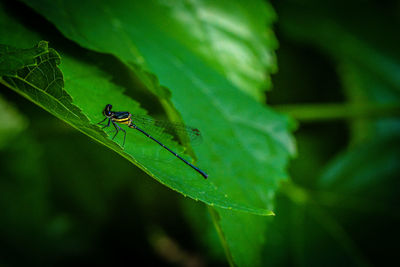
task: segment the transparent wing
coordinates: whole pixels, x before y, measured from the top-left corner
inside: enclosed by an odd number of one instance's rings
[[[156,120],[146,115],[132,114],[132,122],[140,128],[147,132],[155,138],[162,140],[170,139],[170,136],[173,136],[178,141],[184,138],[189,138],[190,144],[195,145],[202,143],[202,137],[200,131],[196,128],[191,127],[178,122],[172,122],[168,121]]]

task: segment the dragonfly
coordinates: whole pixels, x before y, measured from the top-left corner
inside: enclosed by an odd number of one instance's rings
[[[107,104],[103,110],[104,120],[98,123],[104,127],[101,128],[106,128],[111,126],[112,123],[116,131],[112,139],[113,140],[121,130],[124,134],[124,138],[123,145],[125,144],[126,132],[119,124],[127,125],[130,128],[137,130],[149,138],[157,143],[176,157],[189,166],[201,175],[207,180],[208,175],[203,171],[186,160],[149,134],[144,130],[136,125],[134,121],[136,116],[126,111],[112,111],[112,104]],[[188,132],[196,136],[200,136],[199,130],[184,126],[177,123],[173,123],[161,122],[165,125],[160,125],[160,127],[166,127],[172,128],[178,131],[182,128],[190,129],[192,130]],[[138,117],[138,119],[141,119],[143,124],[145,119]],[[102,124],[108,119],[108,120],[106,125]]]

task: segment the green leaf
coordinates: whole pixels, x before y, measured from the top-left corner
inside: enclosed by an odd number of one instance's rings
[[[346,58],[341,58],[340,71],[339,72],[345,91],[348,96],[350,101],[356,105],[368,103],[370,105],[380,106],[383,108],[388,108],[393,107],[396,111],[400,110],[400,95],[392,88],[388,82],[382,80],[379,76],[357,64],[352,63],[347,61]],[[400,132],[400,123],[398,119],[398,112],[391,114],[389,109],[382,116],[368,117],[363,119],[353,120],[351,123],[352,143],[362,143],[369,140],[374,140],[380,136],[390,135],[394,132]],[[379,114],[377,111],[373,115]],[[376,68],[380,68],[378,64]]]
[[[87,1],[83,2],[69,1],[63,2],[41,1],[27,3],[53,22],[67,37],[76,41],[82,46],[102,52],[114,54],[129,66],[148,88],[160,94],[167,88],[172,92],[172,104],[181,114],[184,121],[191,125],[196,125],[204,133],[204,145],[194,150],[199,160],[199,165],[210,174],[208,182],[189,179],[178,170],[176,176],[185,178],[170,178],[168,184],[174,189],[185,188],[185,193],[212,205],[243,210],[260,214],[271,214],[273,193],[279,181],[286,177],[285,168],[289,155],[294,153],[294,145],[288,130],[291,126],[289,119],[262,106],[240,91],[218,72],[208,66],[208,63],[168,33],[174,29],[166,30],[165,25],[160,25],[159,21],[169,21],[171,14],[165,6],[156,1],[147,3],[126,1],[116,1],[111,4],[106,1],[95,2]],[[210,188],[222,193],[218,202],[210,201]],[[152,165],[152,172],[157,173],[156,178],[165,176],[164,172],[159,172],[159,166]],[[241,205],[228,205],[223,199],[233,199]],[[132,106],[118,106],[118,110],[132,110]],[[78,102],[75,92],[68,90]],[[153,13],[153,9],[165,11],[160,13]],[[151,72],[156,74],[159,84],[155,79]],[[170,105],[165,98],[165,105]],[[163,98],[165,94],[159,96]]]
[[[239,90],[244,91],[258,99],[262,99],[259,88],[265,83],[265,74],[276,69],[272,51],[276,44],[271,32],[265,29],[265,21],[271,21],[275,13],[264,3],[256,1],[243,5],[233,2],[228,4],[211,2],[203,4],[198,3],[169,6],[160,1],[140,2],[117,1],[110,4],[106,2],[73,2],[29,1],[29,5],[41,13],[61,30],[65,36],[77,42],[82,46],[101,52],[111,53],[127,64],[147,88],[160,97],[166,109],[176,117],[175,109],[180,112],[184,121],[201,129],[205,138],[204,146],[194,149],[200,164],[210,175],[209,181],[227,197],[254,208],[245,210],[260,214],[271,214],[272,200],[279,181],[287,177],[285,170],[289,155],[294,153],[294,145],[288,131],[292,126],[290,120],[262,106]],[[258,249],[254,250],[250,257],[241,259],[246,246],[241,247],[241,240],[235,241],[235,233],[228,228],[226,234],[232,242],[232,253],[236,254],[235,261],[250,263],[258,257]],[[259,235],[263,235],[264,227],[255,227],[253,232],[248,232],[248,240],[254,240],[254,247],[260,247]],[[237,221],[230,222],[238,224],[240,215],[229,214],[223,222],[226,227],[232,218]],[[196,14],[205,15],[216,20],[198,18]],[[244,222],[252,221],[244,214]],[[167,88],[173,93],[169,103],[169,93]],[[184,25],[183,21],[188,22],[191,26]],[[91,17],[89,24],[85,17]],[[195,190],[202,191],[197,185]],[[253,226],[260,225],[256,222]]]
[[[231,176],[234,172],[227,166],[224,171],[220,169],[219,163],[223,158],[221,152],[217,155],[208,152],[228,146],[238,147],[232,140],[225,141],[220,134],[216,135],[212,127],[205,127],[218,138],[213,143],[206,133],[205,137],[209,140],[201,151],[204,155],[213,157],[219,160],[200,165],[212,174],[213,179],[206,181],[191,169],[177,160],[171,164],[171,155],[139,133],[133,131],[129,132],[124,150],[116,143],[110,140],[99,127],[94,124],[103,118],[101,111],[106,103],[113,103],[118,110],[128,110],[133,113],[144,114],[144,110],[140,109],[136,103],[123,94],[121,89],[109,82],[106,74],[93,67],[67,55],[63,56],[62,70],[64,74],[67,93],[62,88],[61,72],[56,68],[59,58],[58,54],[52,49],[48,49],[48,53],[37,58],[36,67],[27,67],[18,71],[18,75],[2,78],[4,83],[53,114],[94,139],[109,147],[140,167],[153,177],[175,190],[191,197],[212,205],[262,214],[270,214],[268,198],[270,194],[256,188],[259,194],[251,195],[246,193],[252,187],[260,188],[257,183],[248,184],[247,188],[243,188],[238,179],[246,175],[261,182],[272,190],[277,178],[284,177],[281,170],[275,166],[266,168],[263,164],[257,171],[259,178],[247,173],[251,168],[246,162],[235,176],[237,183],[225,183],[223,176]],[[271,132],[270,142],[275,139],[290,143],[290,138],[285,131],[286,119],[258,106],[252,113],[259,111],[268,115],[275,123],[267,127],[263,125],[265,117],[258,117],[259,122],[242,122],[251,124],[250,130],[243,127],[238,127],[239,132],[244,135],[248,132],[253,135],[251,139],[253,144],[247,149],[256,148],[258,142],[264,143],[264,131]],[[22,42],[18,39],[24,32],[27,37],[26,45],[39,38],[27,30],[16,21],[4,15],[2,21],[5,29],[14,29],[15,35],[9,33],[0,35],[1,42],[11,44]],[[286,155],[287,148],[278,143],[269,148],[279,161],[280,155]],[[263,151],[259,149],[259,158],[263,159],[262,163],[269,158]],[[176,144],[171,143],[173,150],[182,151]],[[265,180],[264,176],[267,169],[271,179]],[[158,160],[151,159],[154,154],[158,154]],[[234,129],[226,129],[222,131],[230,132]],[[74,104],[70,103],[72,99],[69,95],[73,96]],[[238,158],[230,158],[239,163]],[[247,102],[252,103],[249,98],[245,98]],[[122,142],[122,135],[117,141]],[[221,125],[215,128],[221,130]],[[82,108],[82,112],[77,107]]]
[[[245,92],[257,99],[264,99],[264,94],[260,89],[266,85],[271,86],[270,80],[267,74],[276,70],[276,62],[274,53],[271,47],[276,48],[277,44],[273,32],[267,28],[275,18],[275,13],[269,4],[258,1],[252,1],[244,3],[237,1],[207,1],[203,3],[191,3],[182,1],[172,4],[161,1],[144,1],[139,2],[125,1],[116,1],[111,4],[106,1],[99,2],[97,7],[96,2],[88,1],[81,2],[77,1],[56,2],[43,0],[45,1],[26,1],[26,3],[36,9],[58,26],[66,36],[89,48],[99,51],[112,51],[125,61],[135,63],[143,66],[146,59],[140,47],[156,38],[164,45],[166,40],[170,39],[178,43],[191,53],[206,63],[207,67],[215,70]],[[99,21],[95,28],[92,23],[81,19],[86,16]],[[77,24],[73,25],[68,23],[76,20]],[[129,25],[134,25],[139,28],[130,28]],[[134,37],[141,37],[140,43]]]
[[[344,192],[348,194],[353,194],[354,192],[361,191],[366,187],[378,186],[381,183],[385,183],[387,178],[392,174],[400,172],[398,163],[400,158],[399,145],[399,132],[398,134],[384,137],[359,145],[352,150],[337,157],[328,167],[320,181],[320,186],[332,190]]]
[[[61,71],[57,67],[61,57],[53,50],[48,48],[48,53],[38,57],[35,66],[28,66],[18,71],[16,76],[4,76],[2,82],[44,108],[53,114],[94,139],[110,147],[131,161],[141,166],[154,177],[164,183],[164,178],[171,188],[195,198],[218,205],[234,206],[234,200],[231,204],[229,199],[211,185],[207,183],[192,170],[181,165],[176,169],[171,167],[171,163],[161,157],[168,159],[168,154],[159,151],[158,145],[150,141],[146,137],[134,132],[128,135],[124,151],[118,144],[107,138],[99,127],[89,121],[87,117],[72,103],[72,99],[63,89],[63,80]],[[84,107],[89,117],[95,118],[94,123],[102,120],[101,107],[94,99],[101,99],[115,103],[121,103],[121,109],[129,108],[137,114],[145,112],[134,102],[123,95],[121,90],[103,78],[105,74],[88,65],[82,63],[66,56],[63,61],[63,68],[66,75],[65,81],[68,85],[77,104]],[[159,161],[155,161],[148,156],[159,153]],[[187,184],[182,184],[180,176],[184,177]],[[203,197],[199,189],[208,194]],[[92,90],[92,97],[87,95]],[[191,189],[186,186],[192,184]]]
[[[246,213],[234,212],[228,210],[216,209],[219,213],[212,213],[215,221],[216,220],[221,228],[222,241],[228,249],[227,253],[228,257],[232,257],[233,262],[238,266],[261,266],[262,248],[266,238],[267,223],[272,219],[269,218]]]
[[[273,50],[278,47],[273,33],[269,28],[276,16],[270,4],[257,1],[249,1],[245,3],[240,1],[206,1],[202,3],[194,3],[185,2],[170,4],[160,1],[148,2],[139,6],[144,12],[152,10],[151,17],[152,23],[162,27],[165,34],[182,44],[187,49],[200,58],[211,68],[223,75],[236,86],[248,94],[260,100],[265,98],[263,91],[266,85],[271,88],[269,73],[276,71],[276,62]]]

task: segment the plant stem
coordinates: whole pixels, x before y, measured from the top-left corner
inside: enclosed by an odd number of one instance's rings
[[[348,120],[362,118],[366,118],[389,117],[400,116],[400,103],[390,103],[383,104],[373,103],[361,105],[328,103],[326,104],[302,104],[288,105],[274,106],[276,110],[289,115],[301,122],[327,121],[330,120]]]

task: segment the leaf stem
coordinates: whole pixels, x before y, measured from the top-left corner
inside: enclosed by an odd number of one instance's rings
[[[400,103],[387,103],[383,104],[375,103],[371,103],[362,105],[356,104],[326,103],[328,104],[303,104],[285,105],[275,106],[276,110],[287,114],[301,122],[310,122],[336,120],[348,120],[362,118],[371,118],[400,116]]]
[[[227,260],[230,266],[233,267],[235,266],[232,255],[230,251],[229,247],[222,230],[221,226],[219,222],[219,215],[215,208],[211,207],[207,205],[208,209],[217,232],[221,242],[223,249],[224,249]]]

